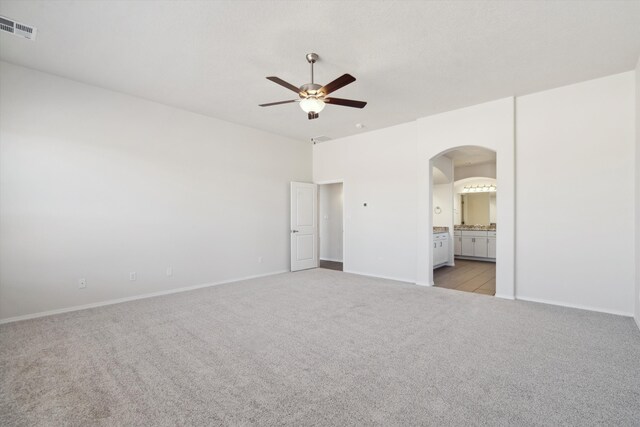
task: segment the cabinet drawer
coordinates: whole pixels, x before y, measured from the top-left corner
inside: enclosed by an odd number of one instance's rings
[[[488,231],[488,237],[494,237],[495,239],[496,235],[496,231]]]
[[[454,236],[461,236],[461,231],[457,230],[459,231],[454,231]]]

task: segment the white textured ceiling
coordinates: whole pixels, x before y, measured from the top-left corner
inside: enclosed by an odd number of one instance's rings
[[[38,39],[34,43],[3,33],[0,37],[0,58],[6,61],[238,123],[301,139],[324,134],[334,138],[409,121],[432,114],[508,96],[525,94],[633,69],[640,53],[640,1],[500,2],[336,1],[0,1],[0,14],[37,27]],[[317,51],[321,59],[316,68],[316,80],[324,84],[348,71],[358,80],[333,95],[369,102],[363,110],[328,105],[317,120],[309,121],[296,103],[260,109],[257,104],[296,98],[295,94],[265,79],[274,74],[298,86],[309,81],[309,71],[304,54]],[[365,129],[356,129],[355,123],[364,123]]]

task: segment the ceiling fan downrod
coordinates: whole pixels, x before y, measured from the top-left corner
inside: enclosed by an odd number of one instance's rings
[[[315,53],[308,53],[306,56],[307,61],[311,64],[311,84],[314,84],[314,64],[319,58],[319,56]]]

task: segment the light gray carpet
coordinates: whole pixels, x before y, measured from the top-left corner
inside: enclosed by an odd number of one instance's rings
[[[501,300],[476,294],[418,286],[319,269],[315,269],[0,326],[0,424],[4,426],[58,425],[340,425],[640,425],[640,333],[630,318],[531,303]]]

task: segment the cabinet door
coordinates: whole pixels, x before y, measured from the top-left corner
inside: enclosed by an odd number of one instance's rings
[[[449,241],[448,239],[444,239],[441,241],[442,245],[442,263],[448,263],[449,261]]]
[[[433,251],[432,255],[433,259],[433,264],[434,266],[438,264],[438,258],[437,243],[435,240],[433,243]]]
[[[491,258],[496,258],[496,238],[489,238],[488,241],[488,257]]]
[[[461,255],[462,253],[462,239],[460,236],[456,236],[455,238],[454,236],[454,255]]]
[[[461,236],[461,255],[464,256],[474,256],[474,246],[473,237],[467,237],[463,236],[462,238]]]
[[[433,263],[434,265],[438,265],[442,263],[442,256],[441,252],[440,241],[438,240],[434,242],[434,248],[433,259],[434,257]]]
[[[474,252],[474,256],[479,257],[485,257],[485,259],[488,255],[488,238],[484,237],[475,237]]]

